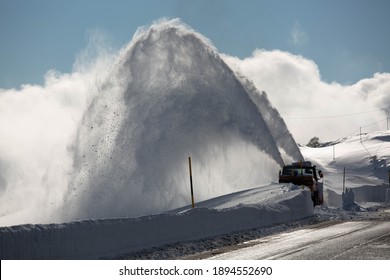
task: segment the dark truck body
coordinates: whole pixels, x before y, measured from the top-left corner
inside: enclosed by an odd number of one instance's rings
[[[285,165],[279,174],[279,183],[291,183],[295,185],[308,187],[310,189],[314,207],[315,205],[323,205],[323,175],[321,171],[316,169],[316,166],[311,164],[308,160],[303,162],[294,162],[290,165]]]

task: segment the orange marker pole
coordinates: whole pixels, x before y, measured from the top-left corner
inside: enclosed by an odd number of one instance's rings
[[[188,158],[189,162],[189,166],[190,178],[191,194],[192,204],[192,208],[196,207],[195,206],[194,201],[193,186],[192,173],[191,158],[191,157]]]

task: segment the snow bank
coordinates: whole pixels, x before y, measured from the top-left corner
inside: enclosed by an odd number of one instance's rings
[[[0,259],[91,259],[113,257],[122,254],[175,242],[193,240],[255,228],[262,227],[304,218],[313,215],[313,209],[309,191],[302,190],[291,190],[291,186],[275,184],[246,191],[203,202],[202,206],[192,209],[179,209],[172,212],[135,218],[94,220],[89,220],[60,224],[34,225],[24,225],[0,228]]]

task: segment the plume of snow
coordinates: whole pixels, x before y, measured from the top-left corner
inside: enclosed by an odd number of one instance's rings
[[[139,29],[130,44],[121,51],[117,58],[115,68],[86,112],[75,147],[76,172],[72,182],[73,186],[67,197],[68,208],[65,212],[65,219],[123,216],[135,216],[159,212],[187,204],[191,202],[187,158],[192,156],[196,201],[266,183],[276,179],[279,166],[285,163],[278,147],[282,147],[284,157],[301,158],[298,148],[278,113],[270,104],[265,94],[261,93],[248,81],[237,77],[219,56],[215,48],[203,37],[177,20],[158,22],[148,28]]]
[[[269,102],[266,94],[260,91],[249,81],[233,72],[225,63],[209,40],[178,20],[161,20],[136,32],[131,42],[114,55],[104,47],[104,40],[97,32],[91,39],[91,44],[76,59],[74,73],[64,74],[52,70],[47,73],[44,85],[24,85],[19,89],[1,89],[0,94],[0,218],[0,224],[31,223],[102,217],[143,215],[173,208],[190,203],[187,159],[191,155],[193,162],[195,197],[197,201],[217,195],[270,182],[276,179],[278,168],[287,160],[300,159],[301,155],[278,112]]]

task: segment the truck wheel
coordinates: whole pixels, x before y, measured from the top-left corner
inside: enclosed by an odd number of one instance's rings
[[[314,190],[316,191],[313,191],[312,195],[313,207],[316,207],[314,206],[319,205],[319,195],[318,190]]]

